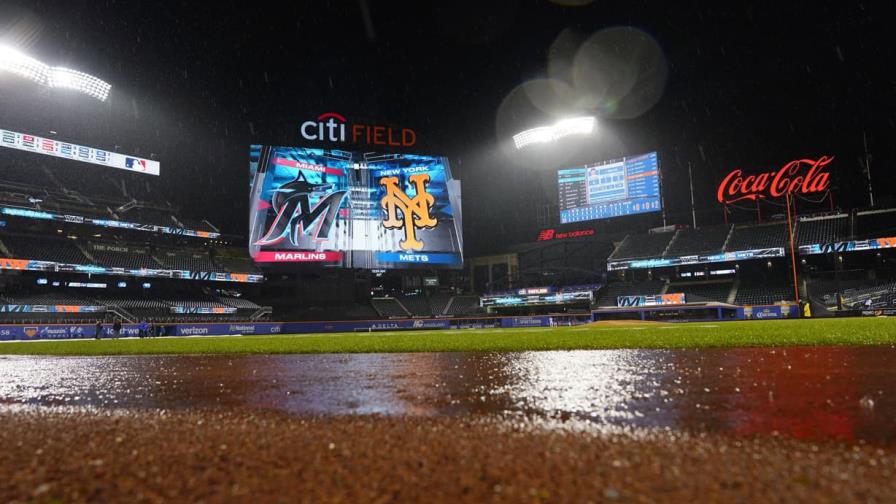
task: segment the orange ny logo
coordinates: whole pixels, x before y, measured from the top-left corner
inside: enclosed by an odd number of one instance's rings
[[[399,186],[398,177],[382,177],[378,183],[385,188],[386,194],[381,200],[381,206],[386,212],[386,217],[382,225],[387,229],[404,229],[405,237],[399,244],[403,250],[421,250],[425,244],[416,238],[416,229],[428,229],[436,226],[437,222],[429,212],[434,203],[434,196],[426,192],[426,185],[430,180],[430,176],[426,174],[414,174],[409,177],[409,181],[415,186],[415,196],[411,199]]]

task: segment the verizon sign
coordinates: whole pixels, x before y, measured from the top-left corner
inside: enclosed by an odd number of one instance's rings
[[[802,159],[794,160],[786,164],[780,169],[756,175],[744,176],[741,169],[734,169],[724,178],[717,190],[717,199],[719,203],[728,204],[743,200],[753,200],[771,198],[779,198],[788,194],[806,195],[825,191],[830,187],[829,174],[826,167],[834,158],[830,156],[822,156],[817,159]]]

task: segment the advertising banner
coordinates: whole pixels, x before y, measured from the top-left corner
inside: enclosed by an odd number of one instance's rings
[[[160,171],[160,163],[156,161],[91,147],[88,147],[29,134],[0,129],[0,147],[2,147],[100,165],[135,172],[159,176]]]
[[[551,326],[551,317],[547,316],[531,316],[527,317],[507,317],[501,318],[501,327],[508,328],[541,327],[547,327]]]
[[[785,251],[783,247],[759,249],[696,255],[665,258],[655,258],[619,261],[608,261],[607,266],[609,271],[629,269],[647,269],[683,265],[715,263],[764,258],[784,257]]]
[[[250,255],[259,264],[296,263],[366,269],[407,268],[416,266],[460,268],[462,264],[462,243],[460,183],[451,177],[447,158],[408,154],[379,154],[292,147],[272,147],[256,145],[250,149]]]
[[[100,312],[106,312],[106,306],[91,306],[69,305],[34,305],[28,304],[24,305],[18,304],[10,304],[6,305],[0,305],[0,313],[77,313]]]
[[[0,206],[0,214],[24,218],[36,219],[79,224],[84,224],[142,231],[155,232],[183,236],[190,236],[213,239],[220,237],[220,233],[195,230],[150,224],[144,224],[108,219],[99,219],[67,214],[59,214],[42,210],[25,209],[21,208]]]
[[[686,304],[685,293],[669,293],[668,294],[646,295],[621,296],[617,297],[617,307],[658,306]]]
[[[896,237],[883,237],[871,239],[855,241],[847,241],[826,243],[814,244],[799,246],[799,255],[806,255],[832,253],[881,249],[892,248],[896,247]]]
[[[173,306],[170,308],[171,313],[180,314],[232,314],[237,312],[237,309],[233,307],[195,307]]]
[[[143,269],[132,269],[116,267],[107,267],[94,265],[72,264],[11,258],[0,258],[0,270],[17,270],[55,272],[68,272],[158,278],[187,279],[195,280],[258,283],[264,281],[264,276],[256,274],[216,272],[205,272],[181,270]]]

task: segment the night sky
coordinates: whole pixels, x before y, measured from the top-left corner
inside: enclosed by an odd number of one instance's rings
[[[692,165],[699,225],[721,222],[723,212],[714,199],[717,182],[732,168],[768,172],[795,158],[833,156],[834,201],[843,208],[869,205],[859,157],[864,155],[863,132],[871,154],[876,204],[886,203],[895,194],[889,171],[894,161],[896,69],[887,4],[839,2],[739,6],[716,2],[662,8],[657,2],[591,2],[583,6],[557,5],[582,2],[442,2],[439,8],[423,2],[296,2],[289,9],[263,2],[55,2],[33,1],[2,2],[0,41],[48,63],[80,69],[109,81],[114,86],[108,106],[87,98],[36,93],[20,80],[0,76],[0,127],[39,134],[57,130],[59,138],[159,159],[163,175],[157,187],[194,217],[208,216],[226,232],[245,234],[248,144],[305,145],[298,133],[299,124],[331,110],[358,121],[414,128],[418,139],[414,152],[448,155],[455,177],[462,179],[467,253],[499,252],[506,243],[531,240],[540,226],[556,223],[556,168],[656,150],[659,154],[669,223],[690,223],[687,166]],[[600,120],[596,135],[519,155],[506,147],[512,133],[571,114],[596,114]],[[661,224],[660,214],[601,222],[597,227],[608,232]]]

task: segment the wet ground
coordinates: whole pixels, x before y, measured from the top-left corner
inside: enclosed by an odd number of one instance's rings
[[[621,428],[667,428],[677,431],[746,436],[770,434],[805,440],[832,440],[892,447],[896,444],[896,347],[860,347],[832,347],[725,349],[691,351],[629,350],[499,353],[342,354],[338,355],[90,357],[0,357],[0,402],[16,410],[16,405],[85,406],[94,409],[162,409],[178,411],[205,409],[284,412],[294,416],[379,414],[418,417],[519,420],[549,427],[555,425],[611,433]]]

